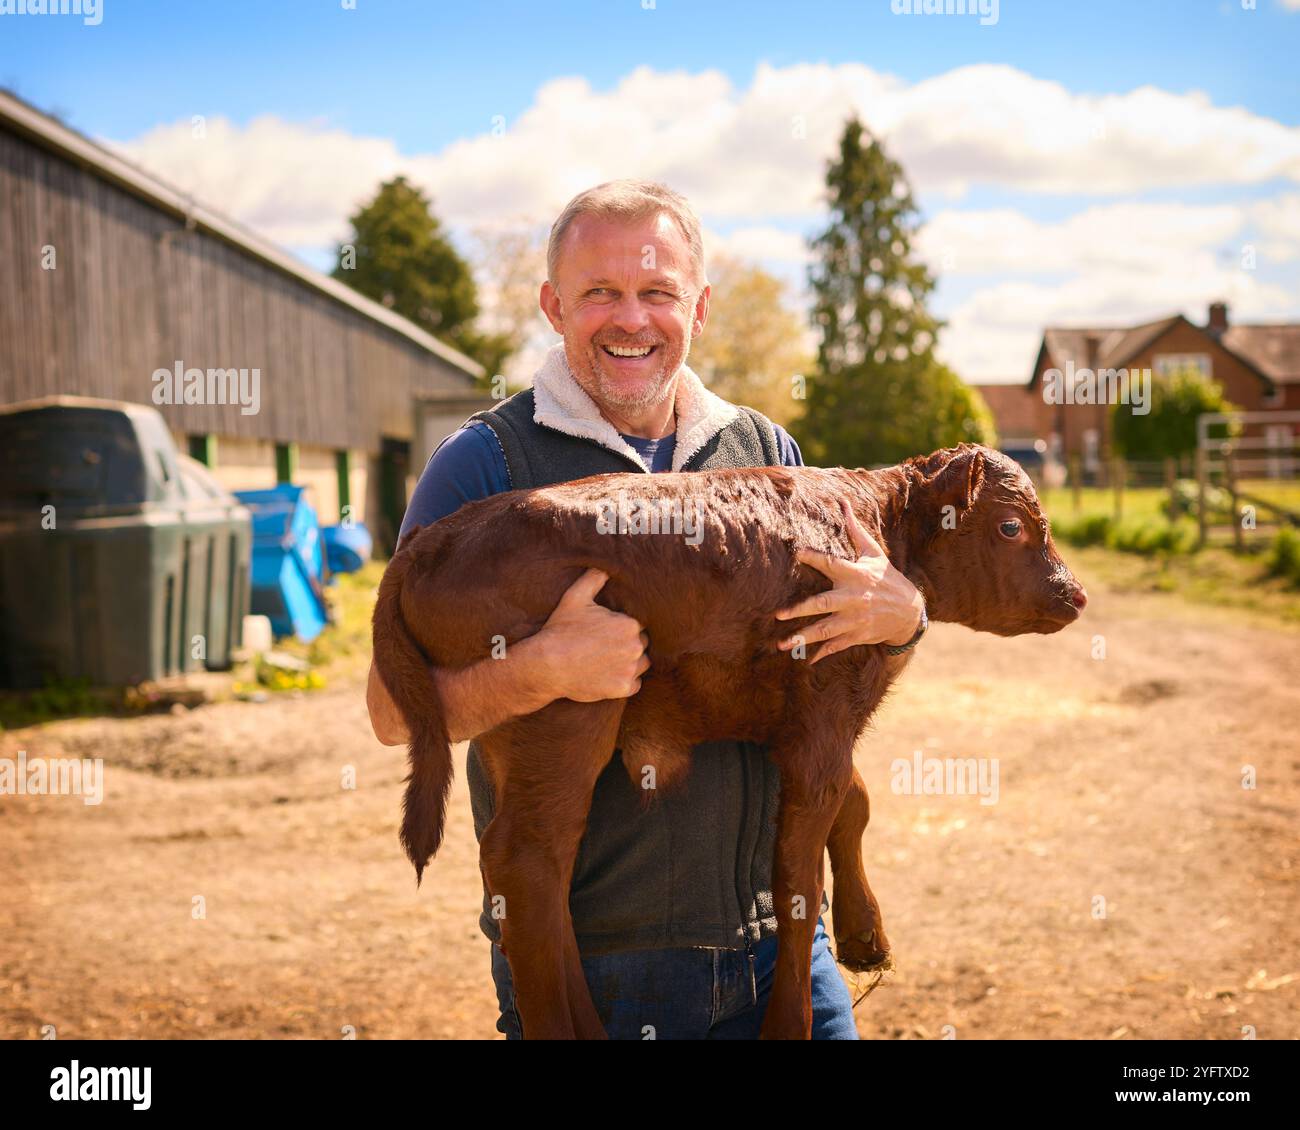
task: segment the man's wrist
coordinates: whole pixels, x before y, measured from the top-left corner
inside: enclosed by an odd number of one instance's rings
[[[429,666],[428,670],[442,700],[448,735],[453,743],[470,738],[510,718],[529,714],[541,709],[559,697],[552,689],[548,676],[549,667],[543,649],[532,635],[511,645],[500,659],[488,657],[466,667],[451,670]]]
[[[542,630],[517,642],[511,650],[519,667],[515,674],[520,698],[528,705],[522,713],[531,713],[544,707],[562,696],[556,693],[550,675],[552,668]]]
[[[885,641],[888,652],[894,655],[901,654],[909,650],[916,645],[924,634],[928,626],[928,619],[923,596],[918,592],[914,605],[918,614],[913,628],[906,638]]]

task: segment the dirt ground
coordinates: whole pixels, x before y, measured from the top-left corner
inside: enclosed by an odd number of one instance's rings
[[[1297,802],[1300,792],[1300,636],[1158,595],[1129,595],[1094,587],[1083,623],[1055,636],[1003,640],[937,624],[856,754],[874,803],[864,851],[899,969],[857,1008],[863,1038],[1241,1038],[1248,1025],[1262,1038],[1300,1037],[1300,915]],[[73,796],[0,796],[0,856],[5,862],[0,917],[0,1037],[35,1038],[50,1024],[60,1037],[357,1037],[497,1038],[488,949],[476,926],[480,887],[461,747],[446,844],[419,891],[396,839],[405,751],[382,748],[369,733],[358,673],[309,696],[203,707],[177,716],[63,721],[3,735],[0,755],[104,758],[105,803],[89,807]],[[999,758],[999,802],[982,806],[976,796],[916,796],[891,791],[891,760],[926,756]],[[1254,766],[1257,788],[1242,788],[1243,766]]]

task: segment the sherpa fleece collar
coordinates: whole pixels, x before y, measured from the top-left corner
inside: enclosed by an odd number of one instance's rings
[[[550,349],[542,366],[534,376],[534,422],[567,434],[593,441],[610,450],[625,455],[649,472],[635,449],[625,441],[573,375],[561,341]],[[708,390],[698,376],[684,364],[680,371],[675,397],[676,441],[671,470],[680,471],[686,462],[739,414],[739,409]]]

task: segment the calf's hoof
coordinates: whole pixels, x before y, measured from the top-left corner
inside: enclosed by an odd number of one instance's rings
[[[853,972],[884,972],[895,968],[888,941],[874,931],[860,933],[846,938],[836,938],[835,956],[839,963]]]

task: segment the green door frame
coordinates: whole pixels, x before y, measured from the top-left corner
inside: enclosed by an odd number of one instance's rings
[[[336,468],[340,523],[352,524],[355,520],[351,512],[351,491],[350,478],[352,467],[352,451],[345,449],[341,449],[336,452]]]
[[[297,442],[276,444],[275,451],[275,458],[277,483],[292,483],[298,472],[299,460],[299,451]]]
[[[189,434],[188,439],[188,452],[190,456],[211,469],[216,468],[218,447],[217,436],[211,433],[204,434]]]

